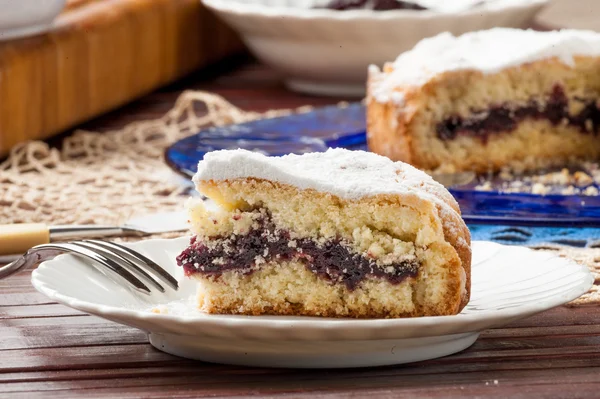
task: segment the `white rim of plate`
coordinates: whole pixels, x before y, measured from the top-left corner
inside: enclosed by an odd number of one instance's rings
[[[315,20],[322,19],[342,21],[367,20],[391,20],[399,18],[422,19],[427,20],[442,17],[460,17],[483,16],[499,13],[523,11],[528,9],[545,7],[551,0],[525,0],[521,3],[516,3],[504,6],[471,9],[452,13],[447,13],[428,10],[419,11],[411,10],[390,10],[385,12],[369,10],[348,10],[341,12],[336,10],[293,7],[270,6],[263,4],[238,2],[234,0],[201,0],[205,6],[218,11],[243,16],[290,18],[301,20]]]
[[[37,278],[38,274],[54,262],[71,255],[61,255],[57,258],[42,263],[32,274],[32,284],[40,292],[52,299],[78,310],[108,318],[115,317],[154,323],[181,323],[185,325],[199,323],[209,326],[232,328],[260,328],[275,331],[283,331],[295,328],[309,328],[319,330],[333,330],[349,328],[373,331],[395,328],[425,328],[435,326],[454,325],[458,320],[462,325],[474,322],[492,324],[497,321],[527,317],[572,301],[587,292],[593,285],[594,277],[586,266],[564,259],[568,263],[574,268],[573,274],[581,272],[586,275],[577,286],[563,295],[556,295],[546,300],[506,309],[496,310],[485,310],[453,316],[432,316],[412,318],[386,319],[337,319],[313,317],[279,316],[280,320],[273,319],[273,315],[268,320],[260,316],[201,314],[203,316],[160,314],[99,304],[80,300],[63,294],[51,288],[45,283]],[[162,242],[174,240],[189,240],[188,236],[174,239],[155,239],[129,244],[133,249],[146,245],[158,245]],[[481,242],[501,248],[510,248],[512,247],[490,242]],[[535,252],[529,248],[518,247],[530,251]]]

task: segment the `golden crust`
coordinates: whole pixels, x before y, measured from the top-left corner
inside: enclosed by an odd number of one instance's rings
[[[367,141],[369,149],[376,153],[387,157],[395,161],[400,161],[408,163],[418,168],[422,168],[418,158],[415,158],[412,149],[412,140],[407,128],[415,111],[399,112],[391,102],[381,103],[369,98],[367,108],[366,120],[367,122]]]
[[[412,241],[424,251],[426,258],[431,258],[428,273],[443,275],[444,284],[442,297],[429,302],[423,298],[431,294],[431,282],[425,272],[409,282],[414,294],[410,297],[416,307],[410,312],[364,310],[357,311],[347,307],[342,311],[331,308],[325,304],[316,311],[304,308],[300,305],[290,306],[284,303],[273,302],[270,307],[240,307],[239,302],[228,302],[222,292],[223,299],[213,298],[209,301],[212,305],[201,305],[205,311],[221,313],[323,315],[330,317],[399,317],[458,314],[464,307],[470,298],[470,271],[471,262],[470,233],[460,215],[457,203],[447,191],[424,183],[416,188],[431,195],[419,195],[417,191],[409,191],[405,194],[383,194],[356,200],[347,200],[328,193],[318,192],[312,189],[302,190],[292,186],[262,179],[247,178],[221,181],[199,181],[198,190],[212,199],[226,209],[251,209],[259,205],[269,209],[284,227],[306,235],[319,223],[320,234],[352,239],[352,232],[357,226],[368,225],[377,231],[384,231],[405,240]],[[404,224],[404,231],[394,220],[407,220],[412,215],[419,219],[412,227]],[[245,284],[256,285],[251,274],[235,284],[239,286]],[[217,280],[197,277],[201,280],[219,285]],[[215,231],[208,236],[228,234],[224,231]],[[206,228],[216,225],[209,223]]]
[[[367,123],[367,142],[369,150],[376,153],[387,157],[395,161],[400,161],[408,163],[420,169],[426,169],[427,167],[419,157],[414,154],[413,147],[409,127],[416,110],[400,112],[392,102],[381,103],[368,96],[366,119]]]
[[[440,74],[422,86],[397,87],[396,91],[402,94],[403,100],[401,104],[391,101],[379,102],[373,95],[376,85],[385,76],[377,73],[370,74],[368,85],[367,126],[369,148],[374,152],[387,156],[393,160],[407,162],[421,169],[430,170],[447,167],[450,171],[472,170],[481,173],[506,167],[522,169],[536,169],[556,164],[563,164],[572,159],[600,159],[600,152],[595,135],[580,132],[578,128],[560,124],[556,126],[546,120],[527,120],[519,124],[518,128],[510,133],[493,135],[485,142],[476,138],[467,137],[446,141],[438,139],[435,132],[437,123],[450,116],[457,115],[468,117],[473,110],[485,110],[494,105],[509,103],[526,105],[532,98],[544,102],[557,84],[563,88],[568,99],[600,97],[600,57],[577,57],[573,68],[556,59],[549,59],[509,68],[498,73],[486,75],[478,71],[453,71]],[[574,107],[569,111],[578,112]]]

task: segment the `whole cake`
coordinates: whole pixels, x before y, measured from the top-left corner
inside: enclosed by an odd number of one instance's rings
[[[458,205],[449,193],[427,175],[408,165],[371,153],[338,149],[331,149],[324,153],[270,157],[244,150],[218,151],[206,154],[193,180],[199,192],[211,199],[218,207],[210,210],[201,200],[190,204],[190,219],[194,235],[189,246],[176,259],[186,274],[198,279],[198,305],[201,310],[211,313],[260,315],[264,314],[370,318],[403,317],[456,314],[467,304],[470,291],[470,234],[461,217]]]
[[[586,31],[566,30],[550,32],[498,28],[455,37],[447,32],[422,41],[413,49],[399,56],[395,62],[386,64],[381,72],[376,66],[369,70],[367,117],[369,146],[372,151],[426,170],[469,171],[484,172],[508,167],[525,170],[566,163],[573,160],[597,160],[600,156],[600,33]]]

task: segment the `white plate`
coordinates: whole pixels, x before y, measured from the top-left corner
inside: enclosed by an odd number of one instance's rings
[[[593,277],[586,267],[548,253],[537,252],[521,247],[510,247],[488,242],[473,242],[472,294],[471,301],[462,313],[455,316],[366,320],[313,318],[309,317],[208,315],[195,311],[193,303],[195,283],[183,277],[181,269],[175,265],[175,257],[188,245],[188,238],[141,241],[130,246],[158,262],[181,281],[181,288],[176,294],[169,296],[158,294],[148,297],[115,284],[111,279],[74,255],[63,255],[43,263],[32,273],[32,283],[36,289],[50,298],[73,308],[146,331],[151,344],[160,350],[180,356],[212,362],[257,366],[282,367],[358,367],[397,364],[434,358],[451,354],[469,347],[484,329],[500,326],[568,302],[587,292],[593,283]],[[150,309],[158,304],[169,310],[168,314],[151,313]]]
[[[448,12],[401,10],[382,11],[364,10],[339,11],[313,8],[328,3],[328,0],[200,0],[238,32],[256,57],[282,74],[288,87],[296,91],[320,95],[347,96],[364,96],[368,65],[373,64],[382,66],[384,62],[395,60],[399,54],[412,48],[420,40],[447,31],[456,35],[500,26],[519,28],[528,27],[536,14],[547,4],[549,0],[504,0],[490,1],[487,5],[462,11]],[[449,4],[455,0],[446,0]]]

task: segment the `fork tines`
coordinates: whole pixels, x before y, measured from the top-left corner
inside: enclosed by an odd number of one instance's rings
[[[170,288],[174,290],[178,290],[178,282],[169,273],[156,263],[142,254],[123,245],[112,242],[100,240],[80,240],[67,243],[53,244],[46,244],[49,245],[60,246],[69,251],[86,257],[106,267],[117,274],[140,291],[149,294],[152,292],[142,280],[149,283],[162,293],[166,291],[161,282],[166,284]]]

